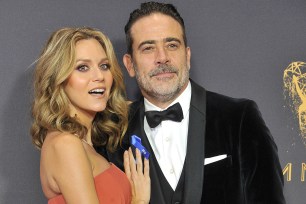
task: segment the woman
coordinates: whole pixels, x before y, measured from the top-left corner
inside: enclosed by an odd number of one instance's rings
[[[139,151],[136,151],[136,166],[131,150],[124,152],[124,166],[126,175],[116,167],[96,152],[93,146],[105,145],[111,152],[120,144],[120,140],[127,128],[127,106],[124,91],[123,77],[110,40],[100,31],[90,28],[63,28],[53,33],[48,41],[37,62],[34,78],[34,101],[32,109],[33,121],[31,132],[33,142],[41,151],[40,174],[42,188],[49,204],[76,203],[80,204],[85,203],[93,204],[98,203],[148,203],[150,196],[149,160],[144,159],[144,169]]]

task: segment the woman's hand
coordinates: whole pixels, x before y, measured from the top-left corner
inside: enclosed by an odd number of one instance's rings
[[[136,148],[136,163],[130,147],[129,150],[124,152],[124,166],[127,177],[130,182],[132,190],[132,204],[148,204],[150,200],[150,192],[151,188],[149,172],[149,162],[145,157],[144,160],[144,166],[143,168],[143,164],[140,151]]]

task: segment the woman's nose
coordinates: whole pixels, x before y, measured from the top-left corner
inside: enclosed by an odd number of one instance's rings
[[[93,81],[102,81],[104,80],[104,76],[103,71],[99,68],[101,67],[95,67],[93,70],[92,75]]]

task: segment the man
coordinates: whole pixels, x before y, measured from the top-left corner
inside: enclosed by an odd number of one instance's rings
[[[125,65],[130,76],[136,78],[143,97],[131,105],[129,127],[122,143],[122,148],[113,153],[108,152],[107,155],[110,160],[122,168],[122,158],[123,150],[129,148],[132,134],[141,138],[142,145],[150,152],[151,203],[155,204],[172,203],[196,204],[201,203],[217,204],[221,203],[240,204],[262,203],[273,204],[285,203],[283,193],[283,177],[277,153],[277,147],[254,102],[246,99],[235,99],[207,91],[189,78],[191,51],[187,44],[184,22],[174,5],[152,2],[141,4],[141,8],[132,12],[125,28],[128,52],[123,59]],[[162,111],[174,105],[174,108],[167,117],[164,111],[161,117],[150,111]],[[156,119],[164,117],[166,118],[159,123]]]

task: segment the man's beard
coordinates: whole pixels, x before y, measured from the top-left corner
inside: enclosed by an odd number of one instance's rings
[[[182,77],[177,80],[174,84],[170,83],[167,87],[161,86],[156,86],[156,85],[152,83],[152,77],[156,77],[156,75],[163,73],[173,73],[177,75],[178,77],[179,70],[175,67],[168,65],[163,64],[150,71],[147,75],[143,76],[141,76],[135,63],[133,68],[136,74],[136,79],[139,86],[141,90],[151,97],[159,101],[164,103],[165,102],[173,101],[178,95],[189,79],[189,67],[188,69],[186,64],[185,68],[182,73]],[[165,82],[163,83],[167,83],[168,80],[173,80],[166,77],[164,78],[158,79]]]

